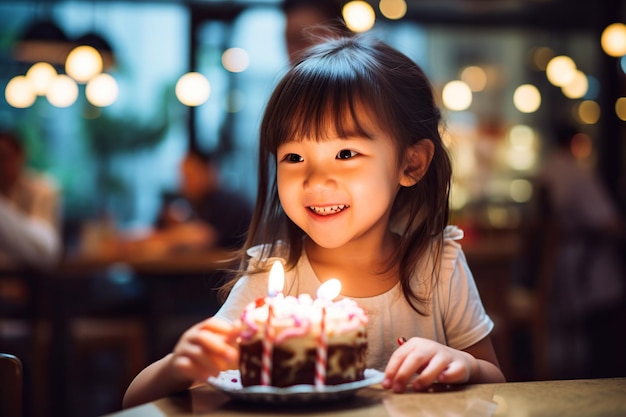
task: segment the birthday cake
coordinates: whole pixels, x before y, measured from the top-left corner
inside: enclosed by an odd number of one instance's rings
[[[313,299],[308,293],[297,297],[277,295],[279,296],[261,298],[248,305],[242,313],[242,330],[240,340],[240,362],[239,367],[242,386],[269,385],[277,387],[286,387],[299,384],[307,384],[319,387],[326,385],[334,385],[362,380],[364,376],[367,346],[366,324],[368,319],[365,311],[353,300],[346,298],[336,301],[320,298]]]

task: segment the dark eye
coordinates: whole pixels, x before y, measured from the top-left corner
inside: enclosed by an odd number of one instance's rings
[[[351,150],[347,149],[340,150],[336,157],[338,159],[349,159],[357,155],[357,153]]]
[[[283,159],[284,161],[293,163],[298,162],[302,162],[303,160],[303,159],[300,155],[293,153],[288,153]]]

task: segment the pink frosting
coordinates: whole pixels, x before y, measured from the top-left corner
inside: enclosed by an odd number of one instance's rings
[[[270,302],[275,306],[283,306],[281,305],[293,306],[292,312],[287,316],[279,317],[280,320],[289,319],[293,321],[293,325],[287,327],[277,334],[275,342],[279,343],[287,339],[304,335],[309,332],[312,326],[312,322],[309,316],[303,311],[310,311],[307,307],[322,308],[322,306],[330,310],[339,310],[347,313],[347,317],[345,321],[338,323],[335,321],[333,325],[335,332],[340,333],[346,333],[357,329],[367,323],[367,316],[365,312],[354,300],[347,298],[334,302],[330,300],[318,299],[313,300],[309,295],[303,294],[297,298],[292,296],[261,299],[251,303],[245,308],[242,314],[241,319],[244,324],[244,329],[241,335],[242,339],[248,340],[254,336],[259,330],[259,323],[255,319],[253,312],[259,308],[268,308],[264,306]],[[298,306],[306,307],[299,310]]]

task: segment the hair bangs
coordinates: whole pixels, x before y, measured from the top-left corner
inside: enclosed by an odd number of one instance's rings
[[[340,71],[323,71],[318,68],[292,72],[283,84],[280,92],[268,108],[270,116],[266,127],[271,130],[266,132],[270,147],[273,152],[282,144],[290,141],[311,140],[321,141],[330,138],[343,138],[354,136],[372,138],[371,126],[380,126],[379,115],[386,119],[386,114],[378,103],[379,89],[363,76],[350,68],[344,68]]]

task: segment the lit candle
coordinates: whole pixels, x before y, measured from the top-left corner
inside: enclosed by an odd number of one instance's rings
[[[281,262],[275,261],[271,268],[268,281],[268,300],[267,298],[268,312],[263,341],[262,363],[261,370],[261,385],[268,386],[271,384],[273,343],[274,336],[271,324],[274,313],[273,308],[273,300],[277,295],[282,294],[284,283],[284,270]]]
[[[327,336],[325,326],[326,307],[322,305],[321,310],[320,327],[320,331],[316,353],[315,375],[314,382],[316,388],[320,388],[325,387],[327,359]],[[326,300],[330,301],[336,297],[341,291],[341,284],[339,280],[333,278],[328,280],[320,286],[317,292],[317,298],[321,300]]]
[[[318,289],[316,294],[317,298],[328,300],[332,300],[338,296],[341,290],[341,282],[335,278],[331,278],[322,284]]]
[[[270,271],[268,285],[268,296],[271,298],[276,296],[283,291],[284,283],[284,269],[281,262],[275,261]]]

